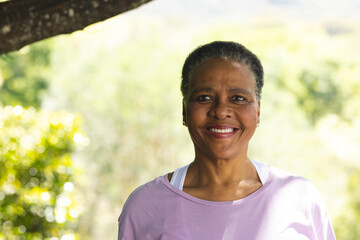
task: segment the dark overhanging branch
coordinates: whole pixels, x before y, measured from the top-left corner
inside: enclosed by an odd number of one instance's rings
[[[82,29],[91,24],[102,21],[145,4],[152,0],[10,0],[12,1],[0,2],[0,54],[16,50],[34,42],[57,35],[69,33]]]

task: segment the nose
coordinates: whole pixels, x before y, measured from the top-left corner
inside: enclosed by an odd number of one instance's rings
[[[225,101],[216,101],[209,112],[211,117],[213,117],[218,120],[223,120],[227,118],[231,117],[231,110]]]

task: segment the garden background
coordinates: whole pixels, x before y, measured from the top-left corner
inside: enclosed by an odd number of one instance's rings
[[[265,0],[253,2],[249,0],[237,1],[174,0],[156,0],[134,10],[69,35],[64,35],[34,43],[15,52],[0,55],[0,239],[49,239],[53,240],[96,239],[115,239],[117,234],[117,220],[126,197],[139,185],[191,162],[193,158],[192,144],[186,129],[182,124],[182,100],[180,90],[180,73],[183,62],[189,52],[199,45],[216,40],[228,40],[240,42],[258,55],[264,65],[265,79],[261,108],[261,123],[251,143],[250,155],[252,159],[265,162],[306,177],[318,188],[327,203],[338,239],[360,240],[360,165],[359,161],[360,153],[360,5],[354,1],[339,3],[332,1],[317,1]]]

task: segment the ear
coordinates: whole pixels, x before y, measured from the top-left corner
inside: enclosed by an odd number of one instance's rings
[[[260,112],[261,102],[259,99],[257,103],[258,104],[257,113],[258,123],[260,123]]]
[[[183,99],[182,105],[182,109],[183,123],[184,126],[187,126],[186,117],[186,105]]]

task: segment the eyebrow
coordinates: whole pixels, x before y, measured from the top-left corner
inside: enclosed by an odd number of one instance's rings
[[[198,87],[200,88],[196,88],[191,92],[195,93],[202,92],[214,92],[214,89],[210,87]]]
[[[229,87],[228,92],[233,93],[243,93],[241,94],[251,95],[251,94],[248,90],[241,88],[230,88]],[[198,87],[200,88],[195,88],[192,92],[192,93],[205,92],[214,92],[215,90],[213,88],[209,87]]]
[[[230,88],[228,91],[232,93],[240,93],[248,95],[252,95],[251,94],[248,90],[241,88]]]

